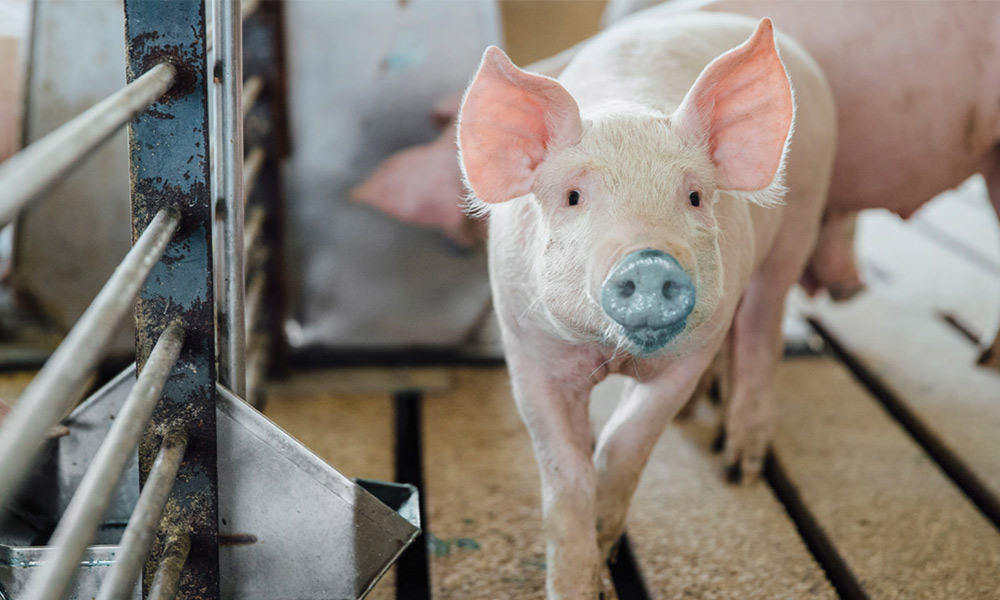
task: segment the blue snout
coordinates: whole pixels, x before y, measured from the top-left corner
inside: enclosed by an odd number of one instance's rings
[[[695,289],[690,277],[673,256],[658,250],[646,249],[626,255],[611,271],[601,288],[601,305],[607,315],[622,326],[625,336],[638,346],[643,353],[650,354],[660,349],[684,329],[688,317],[695,305]]]

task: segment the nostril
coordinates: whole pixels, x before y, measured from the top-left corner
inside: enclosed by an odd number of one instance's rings
[[[636,287],[635,282],[631,280],[627,280],[620,284],[620,296],[625,299],[629,298],[635,293]]]
[[[664,297],[668,300],[673,300],[677,292],[677,288],[676,284],[672,281],[666,281],[662,287],[662,293]]]

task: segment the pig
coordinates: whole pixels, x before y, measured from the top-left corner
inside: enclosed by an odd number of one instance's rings
[[[680,15],[637,15],[605,31],[580,48],[557,79],[520,70],[497,47],[488,48],[461,105],[457,129],[461,169],[476,212],[489,215],[488,249],[491,284],[516,405],[531,437],[541,476],[548,598],[574,599],[597,598],[600,567],[620,539],[629,502],[656,440],[693,391],[702,373],[725,343],[730,360],[733,410],[741,414],[740,427],[729,433],[746,450],[739,459],[758,470],[769,437],[773,410],[772,376],[780,352],[783,299],[804,268],[817,236],[835,151],[835,109],[831,93],[819,68],[794,41],[774,32],[771,21],[724,14],[692,13]],[[588,411],[590,390],[612,372],[631,377],[630,385],[594,445]]]
[[[811,293],[827,288],[834,299],[847,300],[861,288],[852,245],[856,212],[868,208],[887,208],[906,218],[929,199],[977,172],[984,174],[991,202],[1000,217],[1000,43],[1000,2],[921,2],[899,3],[822,0],[807,3],[784,0],[673,0],[642,12],[662,16],[695,11],[728,11],[758,18],[768,14],[780,29],[799,41],[825,72],[836,100],[838,121],[837,151],[821,231],[800,283]],[[407,166],[389,173],[379,168],[356,197],[360,202],[394,204],[394,210],[428,214],[445,213],[455,217],[447,223],[461,222],[460,182],[454,165],[445,185],[438,188],[415,185],[455,152],[453,137],[444,136],[435,143],[409,149]],[[742,436],[728,436],[723,461],[735,473],[755,468],[756,462],[742,463]],[[606,21],[611,22],[656,2],[652,0],[610,0]],[[544,72],[555,77],[585,42],[545,62]],[[1000,332],[979,362],[1000,371]],[[732,408],[725,413],[726,429],[739,432],[741,413]]]

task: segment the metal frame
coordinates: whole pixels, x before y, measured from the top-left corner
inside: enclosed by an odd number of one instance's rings
[[[219,43],[215,50],[218,58],[216,72],[221,74],[221,102],[219,118],[222,141],[220,149],[221,179],[222,236],[223,240],[222,261],[223,298],[220,303],[219,370],[220,382],[241,397],[246,397],[246,328],[244,310],[244,239],[243,122],[242,87],[242,17],[239,0],[215,0],[215,21]]]
[[[246,373],[246,332],[262,322],[263,305],[275,297],[276,256],[260,249],[276,238],[273,207],[250,196],[278,198],[277,159],[285,154],[281,69],[257,73],[249,80],[247,97],[242,97],[241,21],[257,9],[256,1],[216,0],[216,28],[211,25],[202,0],[124,0],[128,85],[0,166],[0,223],[6,220],[128,123],[133,247],[92,304],[19,399],[0,430],[0,509],[18,494],[39,456],[54,447],[45,443],[45,432],[60,421],[83,393],[89,373],[100,363],[115,326],[135,302],[137,379],[124,372],[72,415],[84,414],[101,404],[114,421],[82,477],[46,548],[0,546],[0,565],[35,569],[17,600],[45,600],[67,597],[81,571],[103,570],[96,587],[85,594],[104,600],[132,598],[141,573],[143,597],[218,599],[227,588],[230,596],[252,577],[221,580],[220,563],[233,572],[252,567],[258,589],[273,582],[258,580],[275,572],[313,569],[302,556],[315,559],[316,548],[328,544],[322,554],[353,559],[353,573],[333,568],[333,579],[303,593],[316,598],[334,588],[360,598],[419,532],[414,489],[390,490],[397,512],[318,460],[239,400],[264,367]],[[318,537],[309,547],[285,549],[281,526],[310,527],[305,515],[288,511],[272,498],[273,506],[247,505],[229,493],[220,509],[219,481],[225,479],[231,488],[269,488],[279,479],[319,488],[297,502],[334,517],[337,530],[307,532]],[[108,511],[122,514],[121,490],[135,487],[134,453],[138,445],[139,494],[118,547],[90,546]],[[220,549],[220,510],[239,526],[256,525],[268,546]],[[280,11],[275,3],[263,6],[254,35],[265,37],[272,56],[280,56]],[[244,162],[244,115],[265,110],[269,115]],[[216,129],[222,136],[211,153],[209,109],[214,87],[208,73],[221,77]],[[244,203],[249,205],[251,245],[244,246]],[[224,284],[216,321],[216,263]],[[229,465],[221,477],[218,468],[220,442]],[[264,481],[251,473],[267,464],[273,473]],[[221,244],[213,251],[216,218],[221,219]],[[213,194],[213,172],[220,175],[221,184]],[[381,494],[388,484],[365,484]],[[268,346],[257,336],[252,347],[259,350]],[[249,362],[264,365],[261,350]],[[302,590],[318,583],[302,578]],[[238,462],[253,455],[253,465]],[[351,523],[361,514],[363,525]]]
[[[40,600],[65,596],[135,447],[139,446],[140,480],[150,484],[130,521],[120,563],[102,598],[130,596],[140,563],[147,562],[144,588],[155,596],[219,598],[218,501],[217,497],[215,332],[212,235],[213,209],[209,163],[209,127],[205,5],[198,0],[159,2],[125,0],[128,85],[0,166],[0,221],[7,222],[28,202],[85,160],[89,153],[127,123],[129,131],[133,248],[78,323],[22,395],[0,431],[0,505],[8,505],[44,447],[44,432],[61,419],[83,392],[88,375],[99,364],[114,327],[135,302],[137,367],[140,375],[117,422],[104,441],[51,538],[52,547],[37,575],[30,580],[24,598]],[[227,10],[236,15],[235,30],[240,28],[239,0],[222,0]],[[241,133],[237,83],[237,114],[229,120],[238,140]],[[240,187],[242,166],[239,161],[229,167]],[[223,41],[239,52],[239,35],[234,39],[224,36]],[[153,536],[164,514],[168,526]],[[242,364],[242,355],[226,359]],[[232,227],[242,234],[242,221]],[[240,269],[243,249],[237,246]]]
[[[218,487],[214,384],[216,380],[212,233],[213,225],[209,145],[209,64],[205,44],[207,18],[205,4],[198,0],[175,0],[168,2],[125,0],[127,79],[131,81],[150,65],[165,61],[178,65],[178,84],[171,93],[129,124],[130,192],[134,232],[141,230],[148,215],[168,206],[184,211],[184,222],[149,278],[136,303],[136,363],[140,375],[156,339],[169,324],[178,320],[186,324],[186,342],[139,448],[140,485],[144,485],[164,437],[176,431],[188,437],[188,450],[165,508],[171,524],[158,532],[144,570],[143,589],[146,594],[171,538],[188,534],[191,539],[186,568],[169,571],[178,576],[181,597],[218,598]]]

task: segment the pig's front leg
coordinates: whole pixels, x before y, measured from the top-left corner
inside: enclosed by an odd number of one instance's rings
[[[607,558],[613,551],[623,532],[627,510],[643,469],[659,436],[689,398],[713,356],[714,351],[704,351],[676,361],[652,380],[630,383],[609,421],[602,430],[594,457],[597,473],[597,526],[599,546],[603,557]]]
[[[592,438],[588,411],[590,383],[585,381],[585,387],[572,387],[550,380],[551,372],[540,365],[538,360],[520,360],[508,350],[507,358],[512,377],[513,389],[520,413],[530,433],[541,476],[544,530],[546,539],[547,595],[548,599],[583,600],[598,598],[600,560],[594,527],[596,476],[591,458]]]

